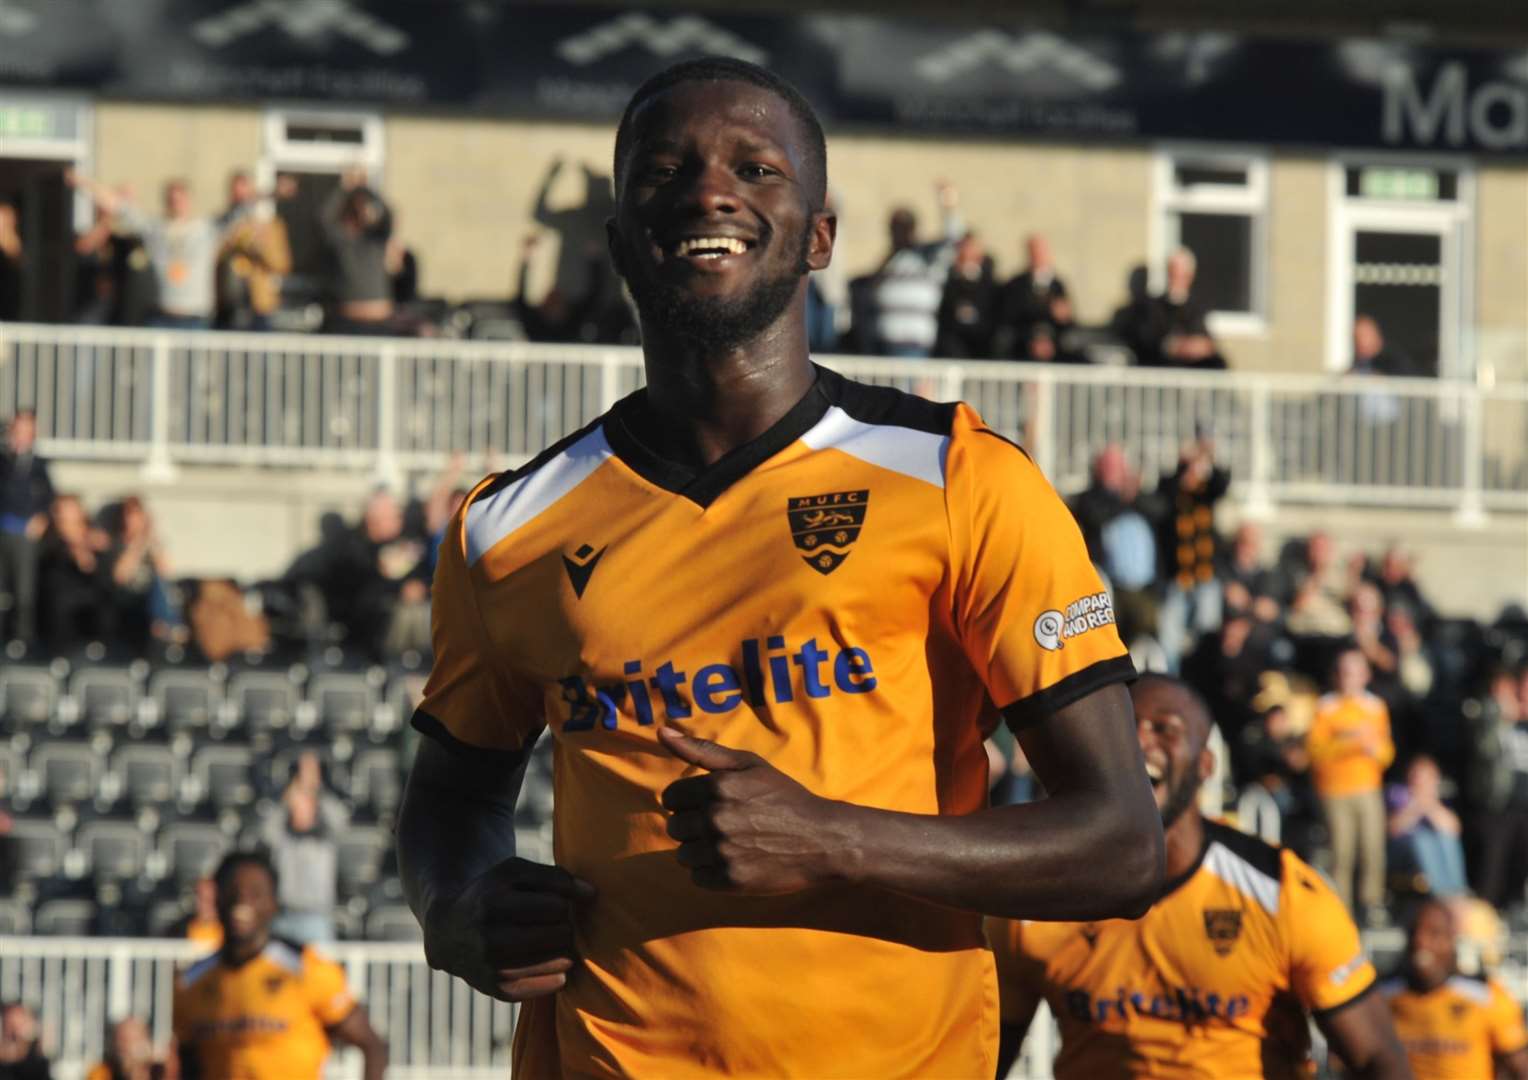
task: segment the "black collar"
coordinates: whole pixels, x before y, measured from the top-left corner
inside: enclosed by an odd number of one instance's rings
[[[1201,867],[1208,851],[1209,847],[1213,840],[1210,830],[1207,826],[1204,830],[1203,840],[1199,853],[1189,867],[1179,874],[1165,882],[1157,903],[1162,901],[1189,881]]]
[[[709,467],[698,467],[660,456],[649,444],[657,440],[643,437],[658,421],[648,402],[645,387],[618,402],[606,416],[604,433],[613,453],[641,477],[704,508],[735,483],[805,434],[821,419],[832,403],[831,390],[835,383],[828,373],[817,367],[817,378],[804,396],[771,427],[755,439],[733,449]]]

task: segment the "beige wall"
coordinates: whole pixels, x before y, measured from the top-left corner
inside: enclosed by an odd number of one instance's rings
[[[1033,229],[1047,232],[1084,322],[1104,322],[1124,299],[1126,275],[1147,258],[1152,204],[1152,153],[1148,147],[843,135],[830,136],[830,179],[841,209],[837,265],[848,278],[872,270],[885,254],[885,218],[893,207],[906,204],[917,211],[926,236],[938,229],[934,182],[946,177],[958,186],[966,220],[984,236],[1003,276],[1020,269],[1022,238]],[[423,291],[453,298],[510,296],[524,238],[533,232],[555,238],[560,222],[539,225],[533,220],[539,191],[555,160],[566,164],[548,194],[553,215],[585,204],[584,165],[601,180],[610,174],[611,127],[398,114],[385,118],[383,187],[398,210],[400,235],[419,255]],[[1268,321],[1262,333],[1224,336],[1223,347],[1235,367],[1255,370],[1322,371],[1326,339],[1328,159],[1318,154],[1275,154],[1270,167]],[[106,182],[130,181],[150,203],[164,179],[175,174],[190,178],[199,208],[218,209],[228,171],[257,164],[261,153],[261,108],[103,103],[97,106],[95,169]],[[1476,305],[1482,358],[1504,379],[1528,378],[1528,168],[1515,164],[1480,169],[1476,221]],[[581,281],[589,256],[547,243],[534,256],[533,294],[557,280],[573,288]],[[580,220],[575,229],[596,251],[603,240],[599,211]]]

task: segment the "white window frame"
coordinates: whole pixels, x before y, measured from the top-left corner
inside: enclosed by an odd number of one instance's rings
[[[1250,312],[1212,311],[1206,319],[1212,334],[1223,337],[1259,337],[1267,334],[1269,315],[1269,282],[1270,156],[1266,149],[1255,147],[1193,144],[1164,144],[1155,148],[1153,164],[1152,209],[1148,241],[1148,281],[1153,293],[1165,288],[1165,264],[1168,254],[1178,246],[1178,232],[1172,216],[1181,213],[1245,214],[1251,219],[1249,277],[1252,307]],[[1202,165],[1214,168],[1246,168],[1248,182],[1244,188],[1205,186],[1186,191],[1177,188],[1174,168],[1180,164]]]
[[[266,109],[263,125],[263,151],[256,179],[260,190],[271,190],[280,171],[338,173],[355,166],[365,167],[370,184],[379,187],[385,154],[383,117],[378,113],[361,111],[272,106]],[[287,138],[287,126],[294,122],[326,126],[353,126],[362,133],[360,145],[336,144],[296,141]]]
[[[1347,372],[1352,362],[1353,295],[1348,242],[1355,228],[1436,233],[1442,240],[1441,257],[1444,268],[1457,268],[1457,274],[1446,280],[1441,294],[1439,378],[1475,378],[1477,367],[1472,331],[1475,303],[1476,164],[1469,156],[1402,152],[1345,150],[1333,154],[1328,162],[1327,321],[1325,368],[1331,372]],[[1346,170],[1369,166],[1450,170],[1457,175],[1456,197],[1451,201],[1383,199],[1346,195]],[[1453,334],[1441,333],[1451,325]]]
[[[76,95],[26,91],[0,90],[6,102],[24,105],[29,102],[35,102],[50,108],[64,108],[74,111],[76,118],[76,133],[74,138],[46,138],[22,136],[6,136],[0,156],[11,158],[69,162],[81,175],[93,175],[94,111],[91,99]],[[89,229],[94,219],[94,210],[89,194],[76,190],[72,204],[73,227],[78,231]]]

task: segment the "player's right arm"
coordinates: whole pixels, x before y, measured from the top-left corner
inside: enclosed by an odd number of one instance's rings
[[[493,663],[468,574],[463,543],[463,517],[470,500],[452,521],[441,547],[432,608],[433,669],[413,725],[425,734],[411,771],[397,825],[398,858],[406,899],[422,926],[427,962],[502,1000],[523,1000],[559,990],[574,962],[572,917],[575,904],[592,896],[592,888],[562,870],[516,857],[512,819],[528,755],[540,730],[539,701]]]
[[[1491,980],[1489,984],[1490,995],[1488,1032],[1491,1043],[1492,1058],[1498,1075],[1513,1080],[1528,1080],[1528,1030],[1525,1026],[1522,1009],[1507,990],[1498,982]]]

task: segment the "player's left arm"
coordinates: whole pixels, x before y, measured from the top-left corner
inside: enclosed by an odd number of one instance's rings
[[[382,1080],[388,1060],[388,1045],[370,1024],[368,1015],[363,1007],[356,1005],[343,1020],[327,1029],[332,1040],[349,1044],[359,1049],[362,1055],[364,1080]]]
[[[1360,1080],[1411,1080],[1412,1071],[1394,1028],[1389,1010],[1378,993],[1364,992],[1356,999],[1333,1010],[1316,1014],[1316,1021],[1332,1050],[1342,1061],[1347,1071]]]
[[[1501,984],[1493,980],[1489,983],[1490,993],[1489,1035],[1493,1059],[1498,1075],[1513,1080],[1528,1080],[1528,1030],[1525,1026],[1522,1008]]]

